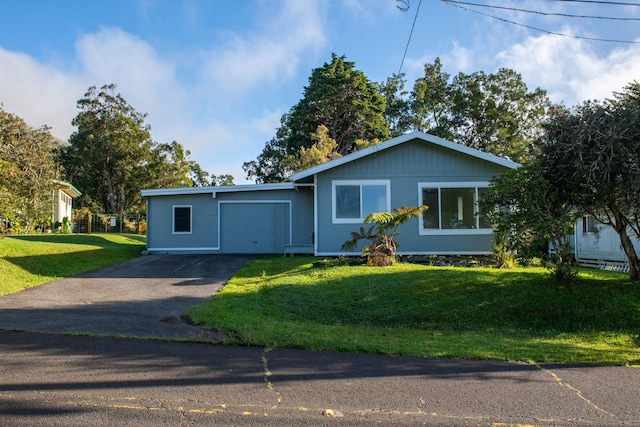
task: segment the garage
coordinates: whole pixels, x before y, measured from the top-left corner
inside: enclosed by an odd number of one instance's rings
[[[291,244],[291,203],[287,201],[274,201],[254,202],[250,201],[226,202],[220,201],[220,226],[219,230],[220,242],[219,248],[221,253],[234,254],[284,254],[285,246]]]

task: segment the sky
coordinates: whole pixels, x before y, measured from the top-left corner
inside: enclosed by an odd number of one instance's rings
[[[152,138],[159,143],[180,142],[191,154],[191,158],[213,175],[232,174],[236,184],[249,184],[241,164],[256,159],[280,125],[280,118],[302,99],[311,71],[331,61],[331,54],[343,55],[376,84],[401,71],[406,74],[408,90],[424,72],[424,65],[440,57],[444,71],[452,75],[479,71],[494,73],[503,66],[519,72],[531,91],[538,87],[546,90],[551,100],[569,107],[588,99],[605,99],[640,77],[640,0],[617,1],[499,0],[468,0],[475,5],[431,0],[130,0],[88,1],[82,0],[24,0],[2,2],[0,34],[0,101],[6,111],[20,116],[34,129],[47,124],[55,137],[65,141],[75,130],[70,121],[79,113],[76,104],[91,86],[117,84],[117,90],[137,112],[146,114]],[[601,19],[578,18],[574,15],[595,16]],[[525,9],[541,13],[530,13],[514,10]]]

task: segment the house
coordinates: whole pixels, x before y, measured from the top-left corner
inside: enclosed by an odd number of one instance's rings
[[[518,167],[516,163],[421,132],[413,132],[378,144],[292,175],[287,183],[143,190],[140,194],[147,199],[147,250],[152,253],[216,253],[271,254],[304,253],[322,256],[359,254],[361,252],[345,253],[340,247],[361,224],[370,212],[392,211],[396,207],[426,204],[430,208],[419,218],[413,218],[399,228],[398,254],[451,254],[482,255],[492,253],[492,229],[488,219],[478,213],[478,204],[490,178],[507,170]]]
[[[619,236],[611,226],[607,226],[600,223],[592,216],[588,215],[578,218],[575,224],[573,244],[576,262],[582,265],[615,270],[628,271],[628,261],[620,242]],[[640,257],[640,237],[630,237],[637,253]]]
[[[81,192],[70,183],[58,180],[54,180],[54,190],[52,220],[52,224],[62,223],[65,216],[70,221],[72,218],[72,200],[80,196]]]

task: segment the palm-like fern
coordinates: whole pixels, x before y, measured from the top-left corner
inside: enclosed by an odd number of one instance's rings
[[[342,250],[354,250],[360,240],[369,240],[371,243],[365,246],[362,251],[362,256],[367,256],[375,258],[383,257],[384,259],[395,258],[398,245],[394,238],[401,232],[397,231],[398,226],[402,224],[412,217],[420,215],[424,211],[429,208],[425,205],[409,208],[407,207],[395,208],[393,212],[384,212],[372,213],[364,219],[364,224],[371,224],[368,228],[362,227],[357,231],[351,233],[351,240],[346,241],[342,246]]]

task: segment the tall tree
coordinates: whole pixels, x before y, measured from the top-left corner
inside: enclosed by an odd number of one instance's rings
[[[545,92],[537,87],[533,92],[529,91],[520,74],[512,70],[504,68],[493,74],[477,72],[471,74],[459,73],[452,79],[443,69],[440,59],[436,58],[433,64],[426,64],[424,68],[424,76],[416,80],[408,100],[412,119],[410,129],[422,131],[474,148],[519,162],[525,162],[535,156],[535,142],[541,133],[543,123],[551,104]]]
[[[479,72],[468,75],[460,73],[454,78],[452,85],[452,95],[453,101],[451,123],[451,129],[456,142],[500,156],[509,158],[517,162],[524,162],[535,157],[535,143],[539,136],[550,105],[546,92],[538,88],[532,92],[529,91],[520,74],[510,69],[502,68],[495,74],[487,74]]]
[[[394,74],[384,82],[377,85],[379,91],[385,100],[385,119],[389,124],[390,137],[396,137],[405,133],[411,129],[412,121],[412,111],[411,106],[407,97],[408,93],[405,89],[406,82],[404,73],[399,74]]]
[[[322,124],[328,129],[328,137],[337,143],[336,152],[342,156],[370,143],[375,143],[388,138],[389,132],[388,125],[384,117],[385,101],[373,83],[360,71],[355,69],[355,63],[332,53],[332,61],[312,71],[302,99],[281,119],[281,125],[273,139],[266,144],[264,149],[256,161],[247,162],[242,166],[249,178],[253,178],[258,182],[269,182],[285,180],[292,171],[285,164],[287,156],[298,156],[302,147],[309,148],[313,143],[312,136]]]
[[[454,135],[450,125],[453,105],[452,89],[449,81],[451,75],[443,71],[440,58],[436,58],[433,64],[425,64],[424,69],[424,76],[419,78],[415,81],[410,103],[413,129],[425,132],[447,139],[453,139]]]
[[[640,84],[634,82],[608,100],[584,102],[570,110],[557,108],[553,113],[542,140],[541,163],[544,167],[544,174],[568,200],[606,225],[611,226],[619,236],[621,244],[630,266],[630,279],[640,280],[640,262],[629,235],[640,236]]]
[[[76,104],[80,111],[71,123],[78,128],[69,138],[70,144],[62,154],[62,161],[67,173],[76,186],[80,186],[83,190],[82,205],[96,207],[105,212],[123,212],[129,209],[141,207],[140,190],[144,185],[144,166],[148,165],[149,157],[153,143],[150,138],[150,128],[144,122],[146,115],[139,113],[119,94],[115,94],[116,84],[101,86],[100,92],[93,86]]]
[[[29,127],[23,119],[7,112],[0,105],[0,216],[2,220],[10,222],[13,230],[27,232],[32,231],[34,226],[47,225],[51,219],[52,198],[55,174],[55,167],[53,151],[55,147],[55,142],[46,126],[36,129]]]

